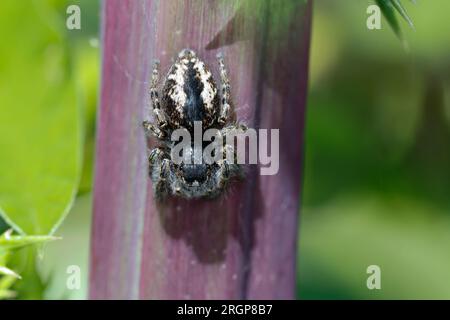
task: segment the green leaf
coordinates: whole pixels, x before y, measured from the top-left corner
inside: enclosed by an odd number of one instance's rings
[[[16,295],[17,294],[13,291],[9,290],[0,290],[0,300],[3,299],[10,299],[15,297]]]
[[[24,247],[29,245],[43,243],[59,239],[59,238],[52,236],[28,236],[16,235],[12,236],[9,231],[3,234],[0,238],[0,252],[3,252]]]
[[[414,28],[413,23],[408,14],[406,10],[401,3],[400,0],[376,0],[377,5],[378,5],[383,13],[389,24],[395,33],[399,38],[403,38],[402,37],[400,26],[397,20],[395,12],[398,12],[405,20],[409,24],[411,28]]]
[[[99,79],[99,55],[98,48],[84,45],[78,45],[75,60],[75,67],[77,71],[77,75],[79,86],[79,90],[82,94],[84,102],[84,119],[85,124],[84,151],[83,167],[79,186],[78,195],[90,192],[92,188],[93,165],[94,157],[95,135],[96,110]]]
[[[383,13],[389,24],[397,36],[400,36],[401,34],[400,28],[397,19],[395,15],[395,11],[392,2],[389,0],[376,0],[377,5],[378,5]]]
[[[12,270],[6,267],[0,265],[0,275],[9,276],[19,279],[21,278],[20,275],[19,275]]]
[[[17,292],[16,299],[23,300],[21,299],[42,300],[48,284],[49,279],[43,279],[37,269],[37,255],[40,253],[33,247],[28,246],[18,251],[11,256],[11,264],[17,272],[21,274],[22,279],[14,282],[13,290]]]
[[[0,291],[9,289],[16,280],[18,278],[11,276],[5,276],[1,278],[0,279]],[[0,294],[0,298],[1,300],[1,296]]]
[[[406,10],[401,3],[400,0],[391,0],[393,5],[397,11],[405,20],[409,25],[412,28],[414,28],[414,25]]]
[[[5,266],[11,262],[10,260],[16,260],[25,261],[25,265],[20,268],[21,272],[26,272],[26,281],[16,285],[19,289],[25,286],[30,287],[31,285],[33,289],[30,297],[39,298],[44,286],[40,278],[35,269],[35,248],[31,248],[31,250],[25,250],[21,256],[22,258],[24,256],[28,259],[19,259],[19,256],[11,255],[11,251],[32,245],[46,242],[57,239],[56,237],[48,236],[32,236],[12,235],[12,228],[0,236],[0,299],[4,299],[16,297],[16,293],[9,289],[14,285],[17,279],[23,279],[20,275],[7,266]],[[12,263],[16,269],[17,268],[17,264]]]
[[[63,219],[71,206],[77,190],[82,156],[82,132],[80,107],[77,103],[74,77],[72,71],[69,45],[64,36],[65,28],[64,22],[49,5],[49,1],[22,2],[7,0],[0,3],[0,11],[5,19],[0,19],[0,29],[9,31],[3,32],[0,44],[0,177],[0,214],[10,226],[22,234],[52,234]]]

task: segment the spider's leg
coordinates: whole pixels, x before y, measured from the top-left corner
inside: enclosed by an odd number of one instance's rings
[[[169,170],[167,171],[168,175],[167,182],[170,193],[174,195],[181,196],[183,195],[183,180],[178,176],[177,175],[176,170]]]
[[[153,170],[154,167],[160,165],[164,157],[164,152],[162,148],[158,147],[157,147],[150,150],[148,159],[150,168],[150,170]]]
[[[247,131],[247,127],[242,124],[237,125],[233,125],[225,127],[221,131],[222,136],[225,136],[225,142],[222,150],[223,154],[222,157],[225,161],[228,168],[228,174],[229,178],[236,177],[243,178],[244,174],[241,164],[244,164],[238,162],[238,151],[235,147],[235,140],[234,136],[240,133],[244,133]],[[227,135],[234,138],[230,142],[229,139]],[[220,160],[217,164],[221,165]]]
[[[230,177],[230,170],[228,162],[226,159],[224,159],[217,162],[217,163],[219,167],[215,173],[215,175],[213,181],[214,181],[213,190],[219,191],[223,189],[225,186]]]
[[[241,134],[245,134],[248,129],[246,125],[242,124],[234,124],[225,127],[220,130],[221,135],[223,138],[224,144],[223,149],[223,159],[227,159],[229,165],[237,163],[237,151],[235,147],[235,140],[237,139],[239,144],[239,139],[242,139],[238,136]]]
[[[236,136],[240,134],[244,134],[246,133],[248,129],[247,125],[241,122],[238,122],[238,123],[224,127],[220,130],[222,137],[226,138],[225,139],[229,136]]]
[[[183,195],[182,194],[182,190],[180,184],[177,180],[173,180],[171,184],[171,189],[173,194],[179,196]]]
[[[165,116],[161,109],[160,104],[158,89],[159,75],[159,61],[155,61],[153,66],[151,82],[150,91],[150,95],[151,99],[152,109],[156,116],[157,123],[160,129],[162,129],[166,127],[167,126],[167,122],[165,118]]]
[[[227,179],[229,179],[233,177],[238,177],[242,178],[243,176],[243,171],[241,165],[238,163],[237,152],[234,148],[227,144],[224,148],[224,156],[225,162],[226,163],[222,164],[227,166]],[[227,153],[231,154],[232,159],[228,159],[227,157]],[[220,167],[220,163],[219,161],[219,165]]]
[[[155,148],[150,151],[149,160],[149,169],[151,179],[153,183],[153,187],[155,195],[159,199],[164,198],[167,194],[168,187],[167,182],[167,178],[170,172],[170,164],[168,159],[164,158],[164,151],[160,148]]]
[[[155,61],[153,66],[152,73],[150,89],[151,108],[150,109],[155,115],[156,123],[151,123],[148,121],[144,121],[143,124],[144,129],[147,135],[151,134],[152,135],[160,139],[166,135],[165,129],[167,126],[167,122],[164,114],[160,107],[160,103],[158,91],[159,73],[159,61]]]
[[[237,161],[237,154],[233,143],[233,145],[226,143],[223,148],[223,159],[225,159],[228,165],[231,163],[236,163]],[[220,163],[219,164],[220,166]]]
[[[225,67],[223,56],[220,54],[218,54],[217,57],[219,65],[221,82],[221,87],[220,112],[218,122],[220,125],[224,125],[228,121],[230,113],[231,106],[232,104],[231,99],[230,88],[230,84],[227,71]]]
[[[241,166],[242,165],[236,164],[238,163],[234,163],[229,165],[229,174],[230,178],[233,177],[243,178],[244,176],[244,172]]]
[[[162,130],[156,125],[146,120],[144,120],[142,125],[147,136],[152,135],[159,139],[161,139],[165,137],[165,132]]]

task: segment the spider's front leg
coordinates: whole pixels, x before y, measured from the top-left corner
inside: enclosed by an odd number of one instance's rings
[[[221,190],[223,190],[227,183],[230,177],[230,174],[228,162],[226,159],[224,159],[217,162],[218,168],[213,177],[213,179],[211,179],[211,183],[208,189],[209,189],[208,196],[212,198],[213,198],[219,194],[220,194]]]
[[[248,128],[245,124],[241,123],[237,123],[225,127],[220,130],[221,135],[223,138],[224,143],[222,151],[223,153],[223,159],[227,159],[229,165],[233,164],[231,171],[232,175],[240,175],[239,171],[240,167],[238,160],[244,156],[244,162],[245,160],[245,155],[239,154],[238,158],[238,150],[236,148],[239,144],[243,142],[245,146],[245,140],[241,139],[245,139]]]
[[[162,199],[167,195],[168,191],[168,185],[167,178],[170,173],[170,166],[169,159],[164,157],[164,151],[160,148],[155,148],[150,151],[149,160],[149,171],[150,175],[153,185],[154,192],[157,198]]]
[[[210,188],[209,196],[214,197],[221,193],[221,192],[227,185],[229,180],[234,177],[241,177],[242,173],[240,165],[234,162],[230,162],[224,159],[217,162],[218,168],[212,180],[212,184]]]
[[[223,152],[223,156],[222,165],[219,160],[219,166],[226,166],[226,173],[228,177],[227,178],[237,177],[242,178],[243,176],[243,171],[241,166],[238,162],[238,159],[237,152],[234,147],[228,144],[227,143],[224,147]]]
[[[219,65],[221,81],[221,95],[220,93],[221,98],[220,103],[220,113],[218,119],[218,124],[223,125],[228,121],[230,113],[231,106],[232,104],[231,100],[230,87],[230,83],[228,78],[228,74],[224,64],[224,60],[222,54],[218,54],[217,57]]]
[[[151,109],[156,117],[156,124],[151,123],[148,121],[143,121],[143,126],[146,134],[150,134],[160,139],[166,136],[167,132],[166,133],[167,123],[164,113],[161,109],[160,104],[158,91],[159,73],[159,61],[155,61],[153,66],[151,82],[150,91],[151,105]]]
[[[165,132],[162,130],[160,128],[149,121],[145,120],[144,122],[143,120],[143,127],[146,135],[149,136],[154,136],[159,139],[163,139],[165,136]]]

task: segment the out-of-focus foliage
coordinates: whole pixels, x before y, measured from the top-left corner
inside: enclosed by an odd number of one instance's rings
[[[2,37],[0,56],[0,166],[2,173],[0,177],[0,206],[10,226],[29,234],[45,234],[54,231],[70,208],[76,194],[88,193],[91,189],[95,119],[99,69],[98,46],[98,1],[85,0],[73,1],[60,0],[18,1],[7,0],[0,3],[0,32]],[[73,250],[52,250],[55,245],[32,247],[12,252],[8,257],[8,267],[21,275],[21,279],[2,278],[0,286],[8,289],[8,294],[14,290],[16,298],[40,299],[46,296],[45,291],[48,286],[55,286],[64,289],[52,298],[68,297],[65,282],[67,264],[81,264],[85,273],[86,259],[76,253],[87,252],[88,233],[82,232],[87,241],[68,236],[68,241],[75,241],[83,246]],[[77,4],[81,10],[81,30],[70,30],[66,29],[67,6]],[[70,246],[65,238],[66,228],[63,229],[61,244],[64,249]],[[52,280],[55,274],[65,276],[59,284]],[[0,217],[0,233],[9,227]],[[76,221],[83,215],[83,222],[88,221],[88,214],[78,214]],[[62,261],[66,264],[56,268],[53,261]],[[90,212],[89,205],[83,205],[84,211]],[[83,298],[81,290],[74,296]]]
[[[404,4],[416,28],[402,28],[404,38],[410,48],[406,51],[385,19],[380,30],[368,30],[366,26],[366,9],[373,1],[347,1],[319,0],[315,2],[311,59],[311,85],[307,115],[305,178],[300,226],[299,269],[298,293],[300,298],[363,298],[368,299],[387,298],[429,298],[450,299],[450,280],[448,250],[450,246],[450,116],[450,79],[448,17],[450,2],[439,0]],[[367,275],[366,270],[369,265],[379,265],[381,269],[381,290],[369,290],[366,286]]]
[[[400,0],[376,0],[376,2],[382,11],[388,22],[396,34],[400,37],[401,35],[401,31],[400,26],[397,20],[396,13],[400,14],[411,27],[413,27],[413,23],[406,10],[403,6]],[[410,2],[414,2],[413,0]]]
[[[12,235],[12,231],[11,229],[0,235],[0,299],[13,298],[16,296],[16,292],[11,289],[16,280],[21,278],[21,276],[13,270],[9,268],[9,263],[12,257],[13,252],[24,247],[57,239],[51,236],[32,236]]]
[[[66,31],[68,34],[68,41],[74,44],[75,50],[74,59],[75,79],[78,90],[80,94],[79,98],[83,106],[84,129],[83,166],[79,188],[78,195],[90,192],[92,188],[94,153],[96,114],[96,109],[98,97],[98,92],[100,80],[99,74],[100,68],[99,41],[99,0],[77,0],[79,6],[82,14],[82,18],[81,22],[82,26],[81,30]],[[68,5],[72,2],[67,1]]]
[[[45,255],[38,265],[40,273],[46,284],[46,289],[43,296],[46,299],[86,299],[87,295],[89,272],[88,264],[89,258],[90,231],[91,221],[91,208],[92,198],[90,194],[86,194],[78,197],[70,213],[61,227],[57,232],[63,236],[62,240],[53,242],[45,247]],[[80,268],[80,288],[76,290],[71,290],[65,286],[69,275],[67,272],[69,266],[76,266]]]
[[[9,224],[21,233],[45,235],[54,232],[70,208],[77,190],[81,165],[81,150],[82,146],[81,133],[80,105],[77,103],[69,43],[58,25],[65,23],[55,13],[46,1],[40,2],[6,0],[0,3],[2,39],[0,43],[0,167],[2,171],[0,178],[0,213]]]

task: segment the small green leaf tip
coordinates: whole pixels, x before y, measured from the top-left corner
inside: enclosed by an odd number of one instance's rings
[[[61,239],[60,237],[35,235],[30,236],[16,235],[12,235],[12,228],[4,233],[0,237],[0,251],[4,251],[13,249],[17,249],[25,246],[34,244],[43,243],[55,240]]]
[[[380,8],[392,29],[401,40],[402,38],[401,30],[397,20],[395,12],[401,15],[402,17],[408,24],[412,29],[415,29],[412,20],[409,16],[406,10],[402,4],[400,0],[374,0]],[[410,1],[415,4],[415,0]]]
[[[393,5],[397,11],[405,20],[412,29],[416,29],[414,27],[414,25],[406,10],[401,3],[400,0],[391,0],[393,4]]]
[[[16,273],[12,270],[4,266],[0,266],[0,275],[9,276],[11,276],[18,279],[21,279],[21,277],[20,275]]]

